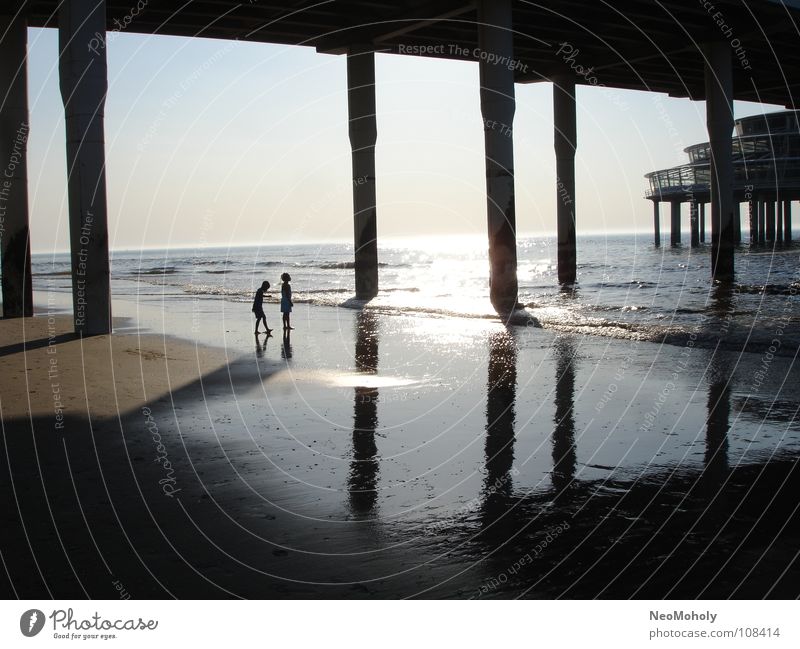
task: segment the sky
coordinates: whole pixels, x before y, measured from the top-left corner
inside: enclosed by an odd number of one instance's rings
[[[342,56],[318,54],[312,48],[111,32],[107,42],[109,89],[105,113],[109,228],[111,248],[250,245],[352,239],[352,197],[346,97],[346,59]],[[378,239],[486,233],[485,175],[477,63],[380,54],[376,55],[377,143],[376,154]],[[686,162],[684,147],[707,140],[704,103],[652,93],[580,86],[577,90],[576,220],[578,233],[651,230],[653,205],[644,198],[646,172]],[[29,29],[30,132],[28,166],[33,251],[68,250],[68,240],[63,109],[58,87],[57,30]],[[556,193],[551,84],[517,85],[514,130],[517,228],[521,235],[555,232]],[[735,118],[780,108],[736,101]]]

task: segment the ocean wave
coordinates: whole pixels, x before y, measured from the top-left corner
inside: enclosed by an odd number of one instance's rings
[[[575,305],[571,307],[587,311],[607,313],[641,313],[649,311],[653,308],[651,306],[633,304],[625,305],[614,305],[593,304]],[[528,308],[534,308],[543,306],[541,302],[530,302],[525,305]],[[557,304],[553,306],[559,306]]]
[[[658,286],[658,284],[654,282],[643,280],[632,280],[628,281],[617,282],[607,281],[601,281],[594,283],[586,283],[584,288],[610,289],[615,288],[623,289],[638,288],[654,288]]]
[[[201,272],[209,274],[223,274],[233,272],[246,272],[257,273],[269,268],[323,270],[355,270],[355,261],[314,261],[292,262],[270,260],[243,263],[233,260],[217,260],[185,259],[176,261],[174,265],[119,269],[122,274],[137,275],[164,275],[168,274]],[[378,267],[383,268],[411,268],[415,265],[405,263],[397,263],[379,262]],[[34,273],[44,275],[45,273]]]
[[[800,283],[794,282],[789,284],[775,284],[751,285],[737,284],[734,290],[735,292],[751,294],[766,295],[796,295],[800,294]]]
[[[795,355],[800,344],[800,337],[784,334],[780,346],[774,345],[775,337],[775,328],[767,325],[754,329],[744,324],[730,326],[726,332],[722,333],[717,329],[703,330],[697,326],[663,325],[652,323],[639,323],[600,319],[586,319],[580,320],[569,317],[551,318],[544,314],[537,314],[536,310],[532,310],[543,328],[555,330],[566,333],[602,336],[611,338],[687,347],[756,353],[769,352],[776,356],[791,357]]]
[[[71,276],[72,272],[71,270],[66,270],[64,271],[40,272],[32,272],[31,275],[38,277],[54,277]]]
[[[489,312],[481,313],[469,313],[453,309],[411,305],[374,304],[354,297],[335,305],[342,308],[360,309],[367,308],[372,313],[387,315],[412,315],[434,317],[452,317],[489,320],[498,319],[498,314]]]
[[[129,273],[133,275],[163,275],[174,274],[179,272],[176,266],[163,266],[159,267],[132,269]]]
[[[230,297],[244,297],[251,298],[255,289],[249,289],[202,284],[172,284],[188,294],[195,295],[204,295]],[[330,305],[330,301],[326,296],[353,293],[353,289],[348,287],[336,287],[317,289],[309,292],[295,293],[292,301],[302,303]],[[419,289],[415,287],[395,287],[381,290],[382,293],[396,293],[400,292],[411,293],[418,293]],[[265,293],[264,300],[279,302],[279,293],[275,292]]]
[[[185,284],[183,285],[176,285],[186,293],[192,295],[199,295],[218,296],[230,298],[243,298],[252,299],[252,295],[254,291],[239,289],[241,288],[231,288],[214,285],[202,285]],[[265,294],[265,300],[269,297]]]
[[[325,270],[350,270],[355,269],[355,262],[351,261],[344,261],[336,262],[333,261],[329,262],[325,262],[307,265],[307,267],[315,268]],[[377,267],[388,267],[390,264],[383,262],[379,262]],[[399,264],[392,267],[409,267],[409,264]],[[302,267],[302,264],[298,265]]]
[[[214,265],[218,265],[222,262],[216,259],[205,259],[199,256],[197,257],[186,258],[178,260],[181,265],[196,266]],[[232,263],[227,260],[221,263]]]

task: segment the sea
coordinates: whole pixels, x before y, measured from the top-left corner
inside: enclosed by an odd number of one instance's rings
[[[732,286],[716,285],[711,279],[710,246],[655,247],[650,233],[578,236],[577,285],[568,289],[558,287],[555,237],[531,236],[518,239],[519,298],[538,326],[569,332],[680,345],[690,338],[695,343],[759,352],[773,347],[776,354],[794,355],[800,345],[800,244],[758,246],[740,245],[736,252],[736,283]],[[300,244],[122,250],[111,251],[113,296],[144,302],[165,302],[198,298],[223,300],[226,308],[248,311],[255,290],[265,279],[272,284],[266,303],[279,303],[281,273],[291,274],[294,302],[334,308],[361,308],[363,304],[354,300],[353,245],[345,243],[304,243]],[[484,236],[456,236],[385,240],[379,245],[379,294],[368,307],[383,314],[410,314],[433,317],[498,318],[489,302],[487,245]],[[36,253],[33,257],[34,290],[70,293],[69,253]]]

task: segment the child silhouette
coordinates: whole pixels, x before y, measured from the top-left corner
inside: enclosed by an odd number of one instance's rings
[[[265,314],[263,308],[263,302],[264,294],[270,287],[269,281],[263,281],[261,287],[256,291],[252,308],[254,314],[256,319],[255,334],[259,335],[259,323],[263,320],[264,323],[265,333],[269,336],[272,330],[268,328]]]
[[[281,290],[281,309],[283,321],[283,326],[284,330],[291,330],[294,328],[290,326],[290,315],[293,306],[292,297],[292,290],[290,284],[291,278],[288,273],[283,273],[281,276],[282,283]]]

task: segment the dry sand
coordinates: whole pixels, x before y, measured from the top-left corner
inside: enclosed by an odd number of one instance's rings
[[[55,426],[60,416],[112,417],[141,407],[149,401],[158,399],[225,365],[228,361],[225,351],[166,336],[155,334],[95,336],[81,340],[73,334],[71,317],[62,315],[21,319],[0,320],[0,366],[3,378],[3,389],[0,395],[0,413],[3,419],[52,416]]]

